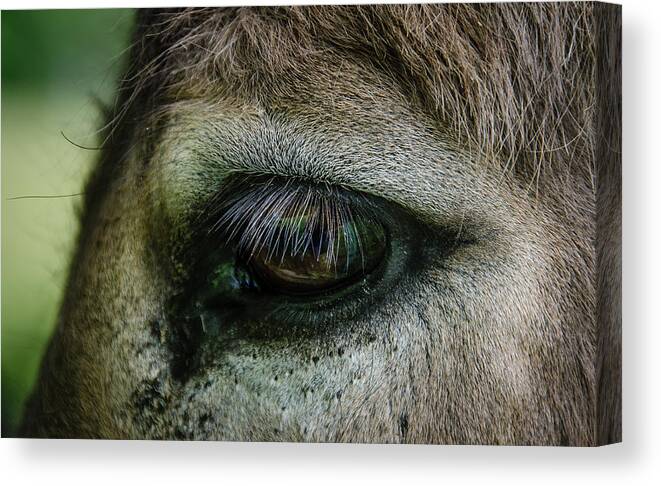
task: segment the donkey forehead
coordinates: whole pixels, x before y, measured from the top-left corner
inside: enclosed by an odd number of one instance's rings
[[[577,155],[585,155],[591,136],[591,107],[593,103],[594,21],[592,6],[587,4],[521,5],[441,5],[407,6],[195,9],[145,13],[140,33],[149,67],[139,75],[156,76],[174,99],[189,95],[207,97],[222,91],[268,104],[306,104],[308,110],[324,98],[334,99],[336,109],[361,103],[361,97],[381,97],[384,85],[422,113],[450,128],[457,138],[493,159],[515,160],[533,173],[537,167],[571,163],[575,168]]]

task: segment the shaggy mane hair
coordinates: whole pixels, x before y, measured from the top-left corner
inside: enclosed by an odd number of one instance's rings
[[[600,31],[611,28],[604,7],[590,3],[509,4],[503,9],[486,4],[268,7],[256,8],[192,8],[172,10],[139,10],[131,65],[121,87],[121,101],[111,117],[111,134],[125,114],[133,110],[136,100],[154,99],[157,92],[185,90],[192,80],[206,80],[210,87],[220,77],[235,91],[266,94],[285,71],[294,77],[304,64],[301,60],[320,50],[333,49],[370,64],[391,76],[418,107],[449,129],[469,150],[536,179],[545,173],[566,172],[576,158],[594,160],[596,102],[611,104],[617,100],[596,100],[597,85],[610,79],[599,76],[597,62],[603,49]],[[571,169],[585,171],[588,178],[594,177],[593,163]]]

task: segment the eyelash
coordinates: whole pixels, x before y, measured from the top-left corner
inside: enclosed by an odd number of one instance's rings
[[[211,202],[207,214],[212,215],[206,224],[208,234],[222,234],[226,241],[236,245],[237,252],[249,260],[260,252],[265,251],[269,258],[304,255],[311,250],[315,257],[319,258],[322,245],[326,245],[330,265],[336,264],[341,241],[346,245],[356,242],[360,251],[360,257],[364,262],[363,245],[354,223],[376,220],[375,211],[368,199],[359,194],[352,195],[350,200],[343,190],[326,183],[316,183],[273,177],[246,177],[231,180]],[[301,221],[306,222],[301,230]]]

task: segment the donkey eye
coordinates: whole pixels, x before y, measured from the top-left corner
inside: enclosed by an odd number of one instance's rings
[[[380,199],[333,185],[275,176],[235,175],[228,179],[219,193],[201,207],[192,230],[194,241],[176,260],[183,270],[180,291],[174,295],[169,310],[185,329],[193,328],[201,321],[206,334],[247,333],[246,336],[286,334],[299,325],[303,329],[321,329],[340,318],[348,319],[379,300],[411,266],[411,256],[415,254],[414,243],[422,233],[411,219],[398,208]]]
[[[304,296],[325,293],[356,283],[376,269],[385,257],[387,246],[387,233],[384,226],[376,216],[376,212],[366,198],[330,185],[278,179],[253,178],[228,184],[218,206],[209,213],[217,215],[211,231],[220,240],[233,247],[237,266],[248,272],[251,287],[273,294]]]
[[[322,226],[322,219],[318,217],[318,208],[310,207],[305,213],[282,219],[276,222],[276,232],[280,237],[247,259],[246,265],[261,288],[277,293],[297,295],[308,295],[326,292],[353,284],[374,270],[384,258],[386,247],[386,236],[383,226],[377,221],[361,217],[332,221],[333,226],[325,229]]]

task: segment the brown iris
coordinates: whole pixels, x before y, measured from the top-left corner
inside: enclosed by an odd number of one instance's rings
[[[307,295],[321,293],[347,286],[358,281],[376,268],[384,257],[386,246],[386,237],[383,226],[372,218],[359,215],[353,216],[347,213],[337,217],[325,217],[318,209],[313,207],[301,214],[280,218],[273,233],[276,237],[270,245],[263,246],[248,258],[248,266],[261,287],[280,293],[300,295]]]

